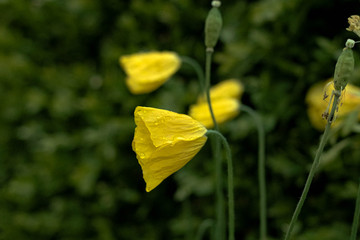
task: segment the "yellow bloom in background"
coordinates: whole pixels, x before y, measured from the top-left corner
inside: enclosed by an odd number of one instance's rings
[[[210,93],[211,99],[212,101],[216,99],[223,98],[231,98],[240,99],[244,91],[244,88],[240,81],[236,79],[228,79],[223,81],[212,87],[211,86]],[[206,97],[202,96],[198,98],[198,102],[204,102],[206,101]]]
[[[315,128],[319,130],[323,130],[326,124],[326,120],[322,118],[322,114],[326,109],[328,105],[329,97],[324,100],[324,89],[329,81],[333,81],[331,80],[324,82],[318,83],[312,86],[309,90],[306,96],[306,102],[308,105],[308,113],[309,119],[311,123]],[[341,122],[341,118],[353,111],[360,109],[360,88],[350,84],[348,84],[342,95],[338,113],[336,115],[336,120],[333,125],[335,125]],[[330,84],[326,90],[327,95],[331,95],[332,90],[334,90],[333,84]],[[360,113],[359,118],[360,120]]]
[[[239,114],[240,110],[240,101],[238,100],[242,95],[244,91],[244,87],[238,80],[234,79],[229,79],[221,82],[214,86],[210,90],[210,96],[213,110],[215,118],[218,123],[222,123],[231,119],[235,117]],[[198,103],[190,106],[189,115],[203,124],[206,128],[211,128],[214,126],[210,111],[205,97],[201,96],[198,99]]]
[[[231,119],[237,116],[240,111],[240,103],[237,99],[233,98],[219,98],[212,101],[212,107],[216,121],[219,123],[222,123]],[[202,123],[205,127],[210,128],[214,126],[208,104],[205,102],[203,102],[190,106],[189,115],[193,118]]]
[[[126,74],[127,74],[126,83],[131,93],[136,94],[140,94],[152,92],[158,88],[168,80],[179,68],[181,64],[181,61],[177,54],[173,52],[153,52],[141,53],[123,56],[119,58],[120,65],[122,66]]]
[[[143,173],[143,177],[146,183],[146,191],[148,192],[152,190],[157,186],[165,179],[172,174],[180,169],[196,155],[204,145],[207,139],[205,135],[207,129],[200,123],[187,115],[159,109],[139,106],[135,110],[134,116],[136,125],[132,147],[137,156],[138,161],[141,166]]]

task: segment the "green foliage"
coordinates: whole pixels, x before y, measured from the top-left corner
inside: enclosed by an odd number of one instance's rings
[[[165,181],[152,192],[146,193],[141,171],[131,147],[134,128],[133,111],[138,104],[186,113],[189,105],[195,101],[198,90],[195,73],[186,65],[161,88],[151,94],[134,96],[129,93],[124,83],[125,76],[118,63],[119,55],[148,50],[171,50],[204,62],[204,20],[211,6],[209,1],[174,0],[170,1],[61,0],[2,0],[0,7],[0,239],[99,239],[103,240],[124,239],[184,239],[194,236],[202,222],[214,218],[214,172],[210,149],[208,145],[183,169]],[[304,99],[307,89],[314,83],[332,77],[336,61],[348,37],[358,40],[354,34],[345,31],[348,17],[359,7],[357,1],[320,1],[283,0],[229,1],[222,2],[223,29],[214,54],[213,84],[230,77],[240,78],[246,87],[242,101],[257,110],[263,117],[267,134],[267,182],[269,223],[269,235],[275,239],[281,239],[300,195],[321,134],[309,124]],[[359,174],[360,145],[359,128],[354,116],[333,132],[327,150],[296,227],[294,239],[327,239],[341,240],[349,238]],[[238,118],[221,126],[221,131],[227,136],[233,150],[235,174],[236,235],[238,239],[258,239],[257,138],[255,126],[250,117],[243,113]],[[354,45],[355,69],[352,83],[360,84],[359,47]]]

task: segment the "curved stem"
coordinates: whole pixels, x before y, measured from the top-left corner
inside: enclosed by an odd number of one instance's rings
[[[202,94],[205,90],[205,80],[204,73],[200,64],[195,60],[189,57],[185,56],[180,56],[180,57],[182,61],[183,62],[189,65],[193,68],[197,75],[199,82],[200,87],[200,91]]]
[[[224,224],[224,202],[222,182],[222,158],[220,154],[220,142],[216,139],[213,147],[213,151],[215,163],[215,168],[216,190],[216,218],[215,235],[215,239],[223,239],[225,231]],[[209,109],[214,125],[215,131],[219,131],[218,125],[214,114],[211,102],[210,92],[211,72],[211,65],[213,50],[206,49],[206,53],[205,76],[205,93]]]
[[[229,145],[225,137],[219,132],[215,130],[208,130],[206,135],[214,135],[219,139],[222,141],[223,146],[225,150],[225,155],[227,160],[228,170],[228,222],[229,220],[228,227],[228,239],[231,240],[235,240],[235,215],[234,200],[233,171],[233,166],[231,152]]]
[[[213,50],[207,50],[206,53],[206,57],[205,76],[205,84],[206,98],[208,103],[209,109],[214,125],[214,129],[218,131],[219,131],[218,125],[216,121],[212,106],[211,101],[210,94],[210,90],[211,72],[211,65]]]
[[[359,186],[357,196],[355,209],[354,216],[353,220],[351,233],[350,240],[356,240],[358,225],[359,227],[360,211],[360,183]]]
[[[266,211],[266,187],[265,164],[265,133],[262,122],[261,118],[258,113],[248,106],[241,104],[241,110],[247,112],[254,120],[257,126],[258,134],[258,173],[259,191],[260,199],[259,204],[260,214],[259,212],[260,224],[260,240],[266,240],[267,236],[267,224],[266,220],[267,216]]]
[[[285,240],[289,240],[290,236],[301,210],[306,198],[312,182],[314,176],[317,168],[320,162],[320,158],[322,154],[325,145],[328,139],[330,130],[330,127],[334,118],[335,110],[337,109],[340,95],[336,94],[334,94],[333,103],[326,127],[323,135],[320,141],[319,147],[318,149],[311,168],[307,179],[301,196],[299,201],[294,212],[290,223],[287,232],[285,236]]]

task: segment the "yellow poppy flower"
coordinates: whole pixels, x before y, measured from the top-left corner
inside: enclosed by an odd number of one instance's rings
[[[328,96],[332,94],[331,93],[334,89],[333,84],[330,84],[327,88],[326,86],[328,82],[332,81],[332,79],[326,82],[317,83],[310,88],[306,96],[306,102],[308,105],[308,113],[309,119],[311,123],[316,129],[321,130],[325,129],[326,121],[322,117],[322,113],[326,110],[328,103],[329,97],[324,100],[324,87]],[[333,125],[335,125],[341,122],[341,118],[352,111],[360,109],[360,88],[350,84],[348,84],[343,92],[341,99],[341,104],[340,104],[338,113],[336,115],[336,120]],[[359,118],[360,120],[360,113]]]
[[[240,103],[237,99],[233,98],[219,98],[212,101],[212,107],[214,114],[215,118],[218,123],[222,123],[231,119],[238,115],[240,111]],[[205,127],[210,128],[214,126],[208,104],[205,102],[203,102],[190,106],[189,115],[203,124]]]
[[[210,96],[212,104],[212,108],[214,113],[215,118],[218,123],[222,123],[231,119],[235,117],[240,111],[240,103],[238,99],[240,98],[244,91],[244,88],[240,81],[233,79],[229,79],[221,82],[214,86],[210,90]],[[198,99],[198,103],[190,106],[189,115],[195,119],[201,122],[205,127],[210,128],[214,126],[210,111],[205,97],[201,96]]]
[[[166,178],[181,168],[193,158],[200,150],[204,145],[207,139],[205,135],[207,129],[199,122],[184,114],[180,114],[173,112],[154,108],[138,106],[135,110],[134,116],[136,125],[132,147],[137,156],[138,161],[141,166],[143,173],[143,177],[146,183],[146,191],[148,192],[152,190],[162,182]]]
[[[210,88],[210,96],[212,101],[216,99],[223,98],[234,98],[239,99],[242,95],[244,91],[244,88],[240,81],[236,79],[228,79],[223,81]],[[202,96],[198,98],[198,102],[204,102],[206,101],[206,97]]]
[[[177,54],[173,52],[153,52],[141,53],[123,56],[119,58],[120,65],[122,66],[126,74],[127,74],[126,83],[131,93],[135,94],[139,94],[148,93],[155,90],[168,80],[170,76],[174,74],[179,68],[181,64],[181,61]]]

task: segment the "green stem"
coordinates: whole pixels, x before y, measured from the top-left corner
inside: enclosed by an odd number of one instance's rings
[[[215,164],[216,193],[216,216],[215,235],[215,239],[222,240],[225,232],[224,221],[224,215],[225,217],[224,208],[224,200],[222,186],[222,159],[220,154],[220,143],[216,138],[213,149]],[[205,93],[209,109],[214,125],[215,130],[219,131],[219,129],[213,110],[211,102],[210,94],[211,72],[211,63],[212,59],[213,49],[206,49],[206,53],[205,76]]]
[[[350,240],[356,240],[357,232],[358,226],[359,228],[360,211],[360,183],[359,186],[357,196],[355,209],[353,221],[351,233]]]
[[[180,56],[182,62],[187,64],[189,65],[193,68],[197,75],[199,81],[200,87],[200,91],[202,94],[205,90],[205,80],[204,73],[200,64],[195,60],[189,57],[185,56]]]
[[[225,155],[227,160],[228,170],[228,222],[228,239],[231,240],[235,240],[235,215],[234,200],[233,171],[233,165],[232,161],[231,150],[227,141],[225,137],[219,132],[215,130],[208,130],[206,135],[214,135],[222,141],[223,146],[225,150]]]
[[[259,204],[260,214],[259,212],[260,224],[260,240],[266,240],[267,236],[267,223],[266,218],[267,220],[266,205],[266,187],[265,164],[265,133],[262,122],[261,118],[258,113],[248,106],[241,104],[241,110],[247,112],[254,120],[257,126],[258,134],[258,173],[259,191],[260,199]]]
[[[324,133],[320,141],[319,147],[318,149],[311,168],[307,179],[301,196],[299,201],[294,212],[290,223],[286,234],[284,239],[289,240],[290,236],[301,210],[306,198],[312,182],[314,176],[317,168],[320,162],[320,159],[325,145],[328,139],[330,130],[330,127],[334,118],[335,110],[337,109],[339,100],[340,94],[334,94],[333,104],[332,106],[330,116],[329,114],[327,125],[326,125]]]
[[[214,125],[214,129],[218,131],[219,131],[218,125],[216,121],[212,106],[211,102],[210,93],[211,72],[211,65],[213,50],[208,50],[207,48],[206,53],[206,57],[205,76],[205,86],[206,96],[209,108]]]
[[[211,139],[212,148],[212,152],[214,157],[215,172],[216,188],[215,190],[216,194],[216,215],[215,234],[215,238],[216,240],[220,240],[224,239],[225,235],[225,218],[224,201],[225,203],[223,192],[223,188],[222,165],[222,157],[220,153],[221,149],[221,143],[219,139],[215,138],[216,139]]]

